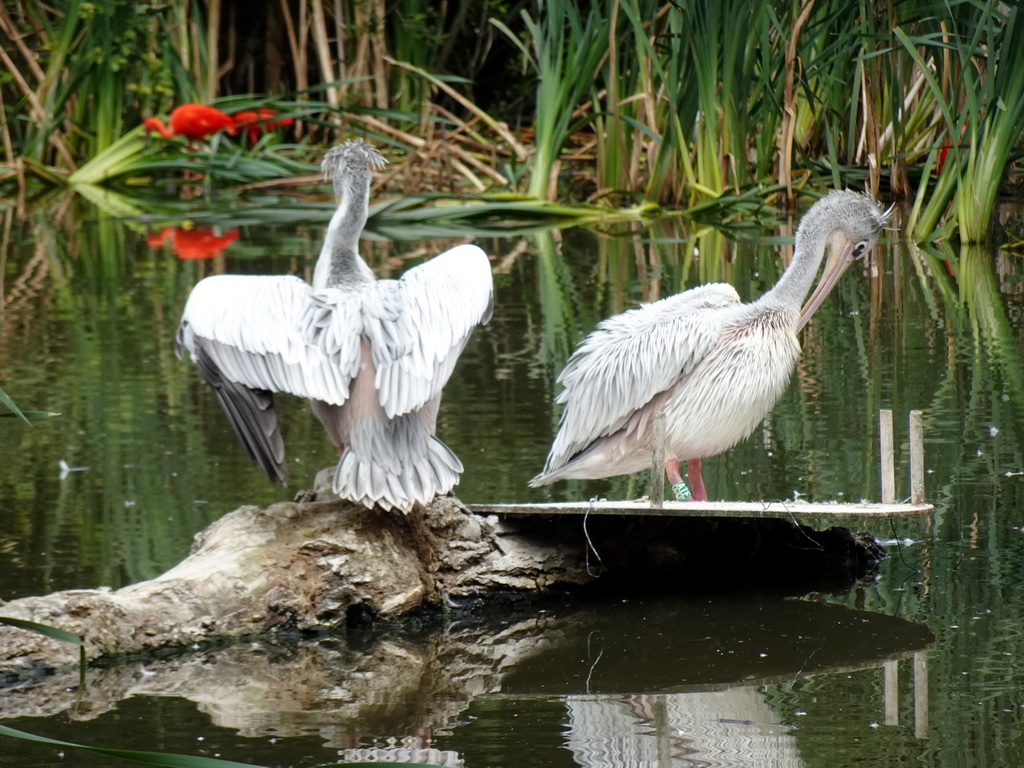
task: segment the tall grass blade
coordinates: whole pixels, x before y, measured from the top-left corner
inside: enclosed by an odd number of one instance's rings
[[[30,631],[61,642],[81,646],[83,642],[82,638],[78,635],[58,628],[32,621],[3,616],[0,616],[0,624],[4,624],[10,626]]]
[[[96,754],[114,757],[138,763],[169,768],[266,768],[261,765],[201,756],[96,747],[40,736],[6,726],[0,724],[0,736],[6,736],[22,740],[82,750]],[[377,762],[344,762],[323,765],[319,768],[354,768],[381,764]],[[401,762],[403,763],[386,763],[397,768],[444,768],[435,764]]]
[[[57,746],[78,749],[101,755],[109,756],[144,764],[172,768],[264,768],[259,765],[199,756],[117,749],[89,746],[41,736],[5,726],[0,724],[0,736],[6,736],[26,741],[30,741]]]
[[[0,387],[0,404],[2,404],[8,408],[13,416],[20,417],[27,424],[32,425],[25,413],[21,411],[11,398]]]
[[[0,624],[3,624],[35,633],[60,642],[79,646],[79,659],[80,685],[84,685],[87,660],[84,641],[79,635],[48,625],[27,620],[10,617],[0,616]]]

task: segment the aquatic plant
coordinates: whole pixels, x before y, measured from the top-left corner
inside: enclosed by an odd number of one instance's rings
[[[28,741],[80,750],[102,756],[119,758],[137,763],[168,768],[264,768],[260,765],[210,757],[162,752],[92,746],[41,736],[0,724],[0,735]],[[444,768],[435,764],[424,763],[394,762],[388,764],[397,768]],[[357,768],[380,763],[360,762],[332,763],[321,768]]]
[[[70,1],[56,6],[21,0],[0,10],[0,24],[12,42],[0,55],[11,76],[0,84],[5,162],[0,169],[0,192],[23,198],[62,183],[133,185],[201,170],[211,188],[242,187],[310,170],[326,144],[357,133],[391,151],[391,188],[404,194],[428,191],[457,196],[509,192],[560,204],[597,203],[604,208],[690,208],[716,202],[723,211],[752,193],[791,208],[804,187],[860,186],[880,197],[912,200],[910,223],[918,240],[959,233],[966,241],[983,237],[996,195],[1019,146],[1024,114],[1024,51],[1019,6],[988,0],[902,0],[885,4],[798,0],[618,0],[601,6],[576,0],[534,0],[513,12],[504,0],[470,0],[439,14],[424,0],[327,4],[319,0],[260,7],[265,21],[244,34],[229,21],[239,11],[231,0],[181,6]],[[221,136],[201,151],[186,152],[177,144],[145,143],[134,127],[186,100],[215,105],[227,112],[271,108],[293,123],[255,143]]]
[[[7,407],[9,409],[9,413],[1,415],[8,416],[15,416],[22,419],[27,423],[30,423],[27,417],[1,388],[0,391],[0,403]]]
[[[985,238],[993,206],[1012,154],[1019,144],[1024,120],[1024,23],[1019,6],[987,4],[960,6],[961,14],[952,20],[952,29],[928,36],[912,36],[898,26],[893,32],[920,70],[941,120],[944,139],[945,163],[936,163],[937,152],[929,155],[926,171],[938,165],[937,179],[928,198],[928,173],[922,178],[912,220],[915,236],[921,240],[931,234],[938,225],[951,199],[960,237],[964,242],[979,242]],[[939,75],[932,64],[939,49],[950,62]]]

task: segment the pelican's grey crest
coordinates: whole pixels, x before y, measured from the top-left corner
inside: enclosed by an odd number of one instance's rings
[[[272,393],[283,392],[307,398],[340,454],[331,487],[340,497],[366,505],[407,510],[453,488],[463,468],[455,454],[434,435],[441,393],[474,326],[489,321],[492,307],[492,281],[488,257],[476,245],[460,245],[405,273],[399,280],[377,280],[358,252],[358,240],[367,219],[371,172],[386,162],[375,148],[357,139],[329,150],[322,167],[341,199],[331,219],[311,286],[295,276],[215,276],[200,281],[189,296],[177,334],[176,349],[180,357],[186,349],[211,387],[240,440],[271,481],[288,481],[283,442],[277,424]]]
[[[542,472],[529,481],[533,487],[565,479],[599,478],[641,471],[651,466],[654,415],[663,411],[666,417],[665,469],[673,485],[680,481],[679,461],[689,460],[689,478],[696,500],[707,500],[700,472],[700,458],[720,454],[748,436],[770,411],[787,386],[800,351],[797,334],[851,263],[871,251],[888,216],[871,197],[848,191],[834,191],[814,204],[801,220],[797,230],[793,260],[774,287],[757,300],[744,305],[731,285],[710,283],[603,320],[572,355],[558,379],[564,387],[556,402],[564,404],[560,426]],[[826,250],[830,253],[819,286],[800,310]]]

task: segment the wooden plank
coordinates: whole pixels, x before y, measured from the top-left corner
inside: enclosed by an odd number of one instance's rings
[[[881,470],[881,501],[885,504],[892,504],[895,500],[894,448],[892,410],[884,409],[879,411],[879,431]]]
[[[652,507],[647,500],[633,501],[566,502],[511,504],[468,504],[469,509],[476,514],[527,515],[576,515],[589,514],[612,515],[634,515],[721,518],[755,518],[834,517],[865,518],[906,517],[928,515],[934,511],[932,504],[878,504],[810,503],[795,501],[746,502],[685,502],[665,501],[662,508]]]
[[[909,417],[910,469],[910,501],[915,504],[922,503],[924,499],[924,461],[922,412],[918,410],[912,410]]]

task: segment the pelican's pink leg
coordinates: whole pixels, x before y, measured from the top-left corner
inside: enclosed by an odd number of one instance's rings
[[[688,474],[687,478],[693,495],[692,498],[695,501],[707,501],[708,499],[701,472],[701,459],[690,459],[688,462]]]
[[[664,464],[667,477],[672,488],[677,500],[681,500],[683,498],[679,493],[677,486],[680,486],[684,493],[689,493],[689,488],[683,480],[679,470],[679,462],[674,459],[667,459]],[[685,500],[695,500],[693,497],[688,495]]]

